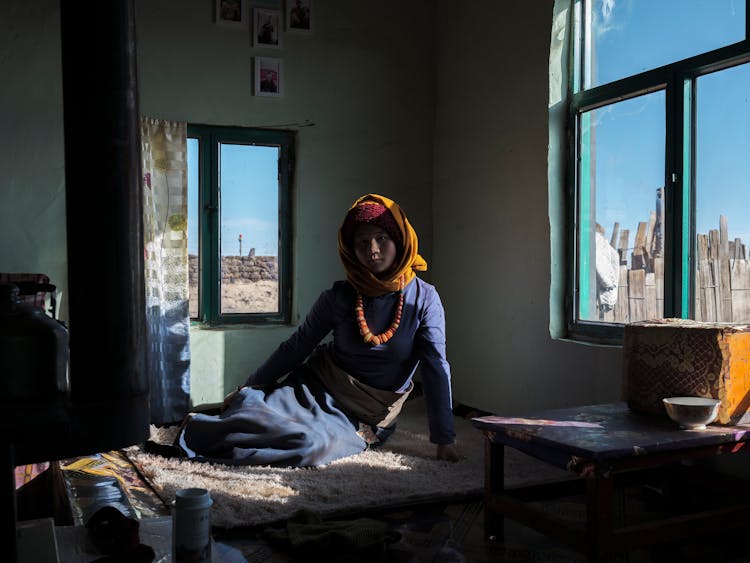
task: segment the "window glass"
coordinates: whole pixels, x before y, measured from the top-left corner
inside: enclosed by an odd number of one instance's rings
[[[289,322],[291,302],[291,224],[290,205],[294,155],[294,133],[288,131],[188,124],[188,232],[190,315],[193,320],[210,324],[273,323]]]
[[[591,0],[590,33],[586,34],[584,53],[585,76],[584,87],[591,88],[668,64],[741,41],[745,38],[745,2],[738,0]]]
[[[279,309],[278,255],[279,245],[279,147],[242,144],[220,143],[220,245],[221,267],[220,277],[221,291],[220,314],[253,313],[277,313]]]
[[[695,316],[697,320],[750,323],[750,273],[747,244],[750,240],[750,130],[750,63],[700,76],[696,81],[695,178],[695,201],[697,282]]]
[[[663,316],[664,191],[665,91],[658,91],[582,113],[580,119],[579,215],[578,316],[580,320],[622,323]]]
[[[750,42],[746,37],[748,0],[571,0],[573,33],[570,101],[573,138],[568,138],[571,188],[569,203],[570,244],[567,307],[570,336],[600,342],[621,342],[625,323],[669,316],[707,321],[750,323],[750,280],[746,245],[750,238],[750,149],[750,113],[748,95],[750,88]]]

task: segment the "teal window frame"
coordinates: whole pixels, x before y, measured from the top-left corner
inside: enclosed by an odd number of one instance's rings
[[[199,177],[199,271],[198,316],[190,321],[211,325],[262,324],[289,324],[291,316],[292,274],[292,184],[296,135],[293,131],[270,129],[188,124],[186,137],[198,139]],[[219,150],[221,143],[241,144],[280,147],[279,162],[278,270],[278,313],[243,313],[221,314],[220,307],[221,274],[220,263],[220,205]]]
[[[586,89],[582,88],[587,24],[583,16],[589,12],[590,0],[571,0],[568,23],[573,43],[570,49],[568,84],[569,106],[567,140],[568,144],[567,211],[567,286],[566,297],[567,335],[570,339],[605,344],[621,344],[625,325],[605,322],[581,320],[583,303],[589,302],[586,292],[590,290],[592,274],[586,238],[578,236],[588,226],[588,177],[581,172],[590,156],[585,124],[585,112],[662,89],[666,94],[665,198],[664,297],[663,317],[691,318],[694,313],[694,277],[690,275],[694,268],[695,214],[693,204],[695,193],[695,99],[696,81],[701,76],[750,61],[750,0],[745,0],[745,40],[615,81]]]

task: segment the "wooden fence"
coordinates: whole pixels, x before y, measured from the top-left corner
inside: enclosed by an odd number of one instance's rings
[[[718,230],[710,230],[708,234],[697,234],[697,249],[694,273],[695,279],[695,319],[699,321],[718,322],[750,323],[750,265],[745,244],[739,238],[729,241],[727,219],[722,214]],[[600,314],[600,321],[621,323],[663,317],[664,281],[663,241],[660,222],[655,212],[651,212],[650,221],[638,223],[633,246],[629,242],[630,234],[627,229],[621,230],[616,222],[610,238],[610,245],[617,250],[620,257],[620,266],[617,299],[613,308]]]

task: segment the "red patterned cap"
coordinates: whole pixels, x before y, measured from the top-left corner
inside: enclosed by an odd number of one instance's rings
[[[366,201],[351,209],[346,216],[342,229],[342,233],[345,240],[350,243],[354,235],[355,228],[360,224],[370,223],[376,225],[386,231],[393,241],[397,243],[400,248],[403,244],[403,239],[399,228],[391,212],[384,206],[375,202]]]

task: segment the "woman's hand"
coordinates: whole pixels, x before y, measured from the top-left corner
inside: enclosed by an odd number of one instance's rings
[[[437,447],[437,451],[436,458],[439,460],[444,460],[448,461],[455,462],[459,461],[460,457],[454,444],[438,444]]]

